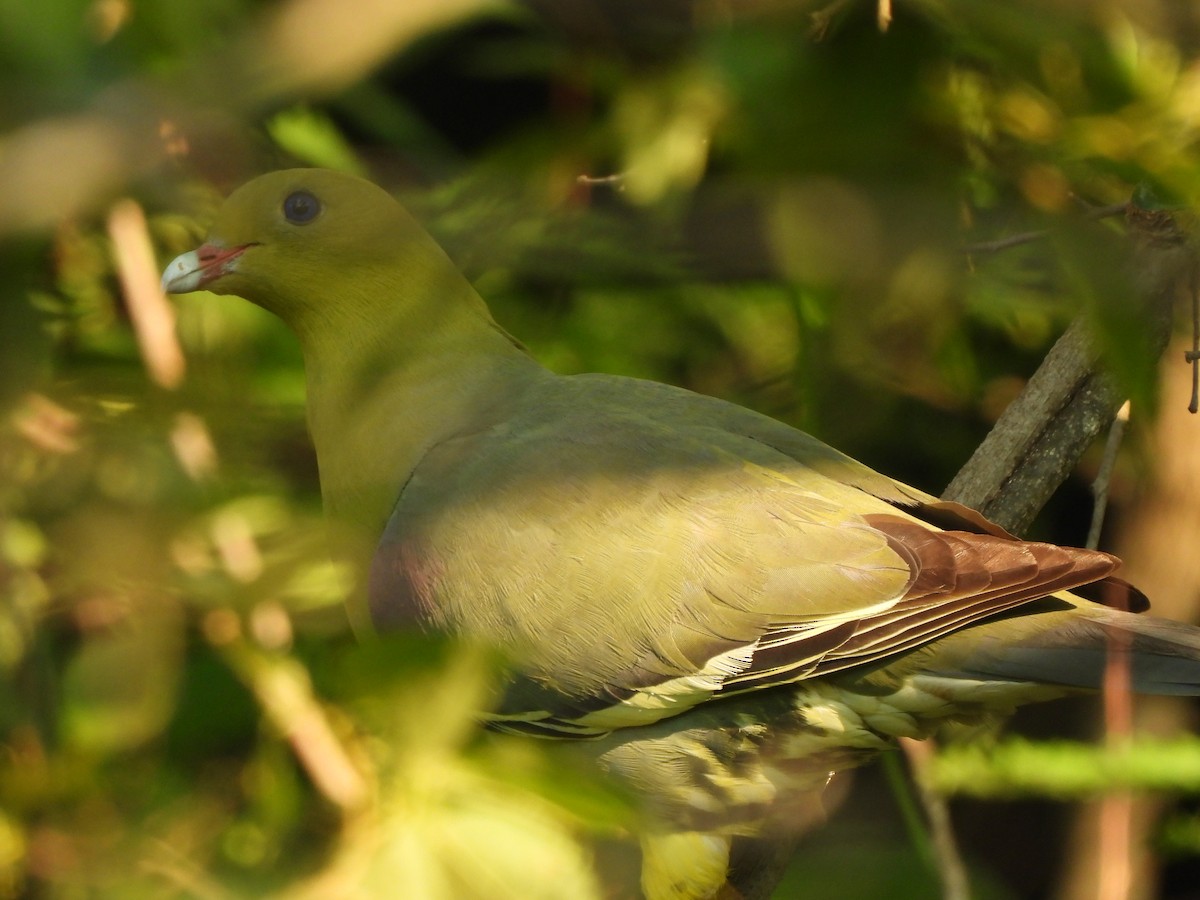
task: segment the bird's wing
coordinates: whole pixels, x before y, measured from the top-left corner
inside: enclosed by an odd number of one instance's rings
[[[373,561],[370,592],[373,617],[381,628],[417,622],[489,640],[511,651],[520,671],[495,717],[511,729],[582,736],[654,722],[722,694],[755,689],[880,660],[1047,593],[1101,577],[1116,565],[1107,555],[1015,541],[1004,535],[939,530],[905,512],[933,499],[885,478],[803,434],[729,405],[660,385],[609,378],[553,379],[532,390],[513,418],[478,432],[460,435],[431,449],[404,488]]]

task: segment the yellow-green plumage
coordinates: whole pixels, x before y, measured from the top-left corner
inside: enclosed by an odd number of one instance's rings
[[[547,371],[493,321],[481,299],[430,239],[386,193],[362,180],[316,169],[264,175],[235,192],[222,207],[205,246],[172,262],[163,281],[169,291],[207,289],[240,295],[282,316],[301,339],[307,371],[309,415],[327,510],[363,580],[361,618],[378,628],[435,627],[493,642],[519,662],[492,724],[545,736],[592,738],[584,751],[644,796],[655,824],[647,838],[643,884],[650,898],[711,897],[724,880],[729,835],[749,832],[821,786],[829,769],[854,762],[900,735],[924,736],[944,720],[973,722],[1098,680],[1106,625],[1125,629],[1133,638],[1138,688],[1171,693],[1200,692],[1200,637],[1185,626],[1107,609],[1066,592],[1110,575],[1118,563],[1105,554],[1017,542],[973,513],[886,478],[790,427],[736,406],[665,385],[601,375],[559,376]]]

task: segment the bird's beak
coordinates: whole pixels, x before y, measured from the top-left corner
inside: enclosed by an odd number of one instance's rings
[[[198,290],[220,277],[235,270],[242,254],[252,243],[229,248],[215,243],[206,243],[195,250],[183,253],[170,262],[163,273],[161,285],[165,293],[186,293]]]

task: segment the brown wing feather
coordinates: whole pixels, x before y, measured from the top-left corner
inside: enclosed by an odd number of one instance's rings
[[[722,693],[739,692],[808,677],[830,674],[854,666],[868,664],[914,648],[973,623],[1050,594],[1106,577],[1120,565],[1118,559],[1102,552],[1068,548],[988,534],[936,531],[900,516],[870,515],[864,520],[887,537],[890,547],[911,566],[911,579],[902,599],[892,609],[860,618],[837,645],[821,648],[824,652],[814,660],[812,638],[798,631],[790,641],[787,628],[766,634],[748,669],[727,681]]]

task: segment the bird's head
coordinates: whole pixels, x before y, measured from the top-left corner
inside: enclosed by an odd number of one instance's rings
[[[222,205],[202,245],[173,259],[162,276],[163,289],[176,294],[201,290],[238,295],[272,311],[302,331],[307,319],[324,318],[332,301],[346,307],[346,291],[358,283],[363,297],[396,297],[395,279],[420,275],[420,266],[406,266],[405,261],[427,258],[431,241],[402,207],[385,191],[364,179],[323,169],[293,169],[269,173],[254,179],[234,191]]]

